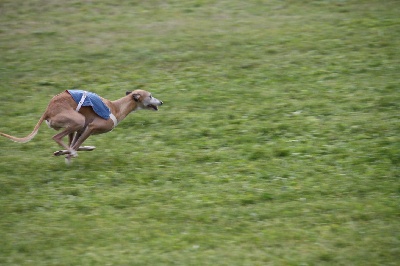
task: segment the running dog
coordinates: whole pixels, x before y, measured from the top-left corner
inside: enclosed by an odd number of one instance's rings
[[[64,129],[60,132],[51,138],[66,150],[55,151],[54,156],[66,155],[66,163],[69,164],[72,158],[78,156],[77,151],[90,151],[96,148],[93,146],[81,146],[86,139],[91,135],[106,133],[110,131],[130,113],[137,110],[144,109],[158,111],[158,107],[162,105],[162,101],[155,98],[148,91],[140,90],[130,91],[126,92],[126,96],[114,101],[107,100],[91,92],[76,90],[66,90],[52,98],[47,108],[31,133],[27,136],[23,138],[19,138],[0,132],[0,135],[10,139],[16,142],[24,143],[33,139],[38,132],[40,126],[45,120],[49,127],[57,130]],[[69,138],[69,145],[65,144],[62,139],[67,135]]]

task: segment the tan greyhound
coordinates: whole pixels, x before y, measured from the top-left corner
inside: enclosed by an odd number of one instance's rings
[[[73,157],[77,157],[77,151],[90,151],[96,148],[92,146],[81,146],[86,139],[91,135],[105,133],[110,131],[130,113],[137,110],[144,109],[153,110],[157,111],[159,106],[163,105],[163,102],[153,97],[149,92],[143,90],[127,91],[126,96],[114,101],[110,101],[96,95],[105,104],[109,114],[109,119],[104,119],[98,115],[91,106],[85,106],[81,104],[85,101],[86,92],[79,103],[72,96],[71,91],[65,91],[53,97],[44,113],[31,133],[27,136],[23,138],[19,138],[0,132],[1,135],[10,139],[16,142],[24,143],[33,139],[38,132],[40,125],[45,121],[52,128],[56,130],[65,129],[53,136],[53,140],[66,149],[65,150],[55,151],[54,156],[66,155],[66,161],[68,165]],[[62,140],[65,136],[69,136],[69,145],[66,145]]]

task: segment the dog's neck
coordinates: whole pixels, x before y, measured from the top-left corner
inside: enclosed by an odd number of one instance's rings
[[[117,118],[118,122],[122,121],[127,115],[133,111],[135,111],[138,107],[137,103],[131,98],[133,97],[129,95],[114,101],[111,101],[110,107],[112,112],[115,116]]]

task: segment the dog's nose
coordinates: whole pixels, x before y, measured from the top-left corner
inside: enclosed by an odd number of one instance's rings
[[[163,101],[160,101],[160,105],[163,105]]]

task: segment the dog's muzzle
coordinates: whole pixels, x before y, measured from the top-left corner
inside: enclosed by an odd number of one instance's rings
[[[163,102],[159,100],[156,100],[159,102],[155,103],[152,103],[146,106],[147,108],[152,109],[156,111],[158,111],[158,106],[164,105],[163,104]]]

